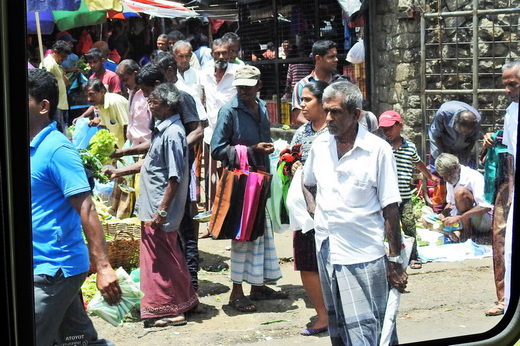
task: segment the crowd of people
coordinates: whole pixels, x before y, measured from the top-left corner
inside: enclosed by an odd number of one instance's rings
[[[137,61],[126,57],[124,43],[117,64],[109,59],[108,42],[96,42],[83,56],[91,71],[84,89],[89,107],[75,119],[68,118],[67,81],[62,64],[72,53],[70,41],[57,40],[39,68],[28,70],[36,326],[38,344],[47,345],[77,337],[90,343],[112,344],[98,336],[80,301],[80,287],[91,267],[97,272],[97,287],[110,304],[118,304],[122,293],[107,255],[106,241],[92,201],[91,190],[79,154],[65,135],[67,127],[86,117],[90,125],[108,129],[118,139],[111,158],[134,157],[131,164],[104,169],[104,174],[116,181],[140,172],[136,207],[126,205],[141,221],[140,264],[140,286],[144,296],[139,307],[145,328],[187,324],[185,313],[202,311],[197,295],[199,263],[198,246],[199,228],[193,217],[199,210],[201,180],[204,181],[205,209],[210,211],[222,170],[230,167],[237,146],[247,146],[251,171],[270,171],[270,155],[275,151],[265,102],[258,97],[262,84],[261,70],[240,60],[240,38],[233,31],[213,40],[206,50],[195,51],[179,31],[158,35],[155,49],[149,58]],[[302,177],[291,183],[300,185],[314,226],[313,230],[294,230],[294,269],[300,271],[302,284],[319,317],[300,334],[313,335],[328,331],[333,345],[379,344],[390,288],[404,293],[407,283],[406,268],[420,269],[422,265],[415,241],[408,264],[402,262],[402,233],[416,238],[416,223],[412,203],[412,184],[416,169],[437,186],[445,185],[446,195],[437,207],[445,226],[460,226],[450,235],[451,241],[463,241],[477,234],[492,233],[498,303],[487,314],[502,314],[508,303],[512,223],[510,208],[514,184],[514,163],[520,82],[520,61],[503,65],[504,88],[512,102],[507,111],[502,136],[484,135],[484,149],[490,151],[499,142],[509,149],[507,177],[489,200],[484,196],[487,182],[477,168],[476,156],[471,154],[480,135],[480,115],[474,107],[458,101],[445,102],[438,110],[429,129],[431,155],[428,164],[422,161],[413,142],[403,137],[404,117],[390,109],[377,116],[363,108],[363,98],[359,87],[337,72],[338,54],[335,42],[320,40],[312,45],[313,70],[293,83],[292,108],[300,125],[289,146],[301,148],[299,159],[291,165],[287,178]],[[231,289],[229,306],[244,314],[256,311],[255,300],[289,298],[286,292],[269,287],[282,277],[274,243],[271,215],[266,211],[263,235],[251,241],[231,241]],[[249,296],[244,292],[243,283],[251,285]],[[394,324],[391,343],[398,342]],[[290,42],[284,43],[282,51],[285,55]]]

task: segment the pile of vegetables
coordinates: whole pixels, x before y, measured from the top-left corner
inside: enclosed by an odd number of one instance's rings
[[[92,137],[86,150],[80,150],[80,155],[84,165],[92,174],[98,180],[103,183],[107,183],[109,180],[107,176],[102,172],[103,166],[111,162],[110,155],[115,151],[115,147],[117,140],[114,134],[105,129],[101,129]]]

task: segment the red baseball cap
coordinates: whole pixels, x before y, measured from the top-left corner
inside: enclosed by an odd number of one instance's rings
[[[398,123],[402,123],[402,119],[399,113],[395,111],[391,110],[382,113],[379,118],[379,127],[389,127],[393,126],[396,122]]]

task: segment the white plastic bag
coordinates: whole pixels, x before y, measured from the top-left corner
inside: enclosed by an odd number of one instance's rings
[[[308,212],[302,189],[302,174],[303,170],[300,166],[295,172],[288,191],[286,200],[289,216],[291,230],[300,230],[304,233],[314,228],[314,221]]]
[[[363,39],[360,39],[359,41],[354,44],[348,52],[347,55],[346,60],[351,63],[354,64],[359,64],[364,62],[365,60],[365,49]]]
[[[400,301],[400,294],[397,289],[392,287],[389,292],[385,314],[381,335],[380,346],[386,346],[390,344],[391,339],[395,326],[398,309]],[[402,237],[402,247],[400,255],[403,260],[402,267],[406,270],[409,262],[415,238],[407,236],[403,234]],[[385,243],[386,247],[388,245]]]
[[[116,274],[118,278],[118,281],[122,291],[121,302],[117,305],[109,305],[102,296],[100,292],[98,291],[88,305],[87,310],[92,313],[100,317],[114,326],[118,326],[122,324],[123,319],[133,307],[140,304],[140,300],[144,295],[141,291],[139,285],[133,281],[128,273],[121,267],[116,270]]]

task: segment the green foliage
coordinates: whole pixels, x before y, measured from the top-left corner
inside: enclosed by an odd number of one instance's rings
[[[103,165],[107,164],[111,161],[110,156],[115,150],[115,146],[117,142],[116,136],[106,129],[101,129],[92,137],[90,141],[88,146],[87,151],[97,158]]]

